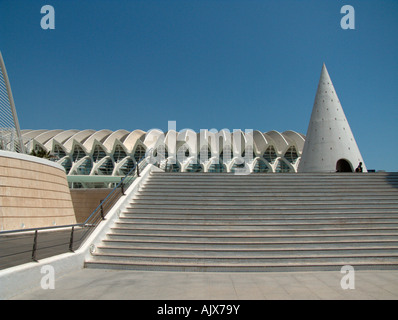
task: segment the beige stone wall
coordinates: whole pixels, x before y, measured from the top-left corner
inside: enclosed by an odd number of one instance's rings
[[[48,226],[70,224],[76,223],[74,210],[70,192],[67,182],[66,175],[62,167],[44,160],[31,156],[15,154],[9,152],[1,151],[0,154],[0,230],[9,230],[25,228],[45,227]]]
[[[89,216],[99,205],[100,201],[104,200],[107,196],[113,189],[108,189],[72,189],[70,190],[75,212],[77,223],[83,223]]]

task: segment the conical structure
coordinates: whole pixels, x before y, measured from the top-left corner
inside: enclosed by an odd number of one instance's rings
[[[355,171],[360,162],[362,162],[363,173],[367,171],[363,160],[341,105],[325,65],[323,64],[322,70],[315,99],[310,121],[308,128],[301,161],[298,168],[298,172],[348,172]]]

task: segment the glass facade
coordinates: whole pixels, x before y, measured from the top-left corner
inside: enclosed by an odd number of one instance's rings
[[[141,145],[138,145],[136,149],[134,154],[134,158],[137,164],[138,163],[142,160],[141,159],[145,158],[146,151],[145,150]],[[166,152],[167,154],[167,151]]]
[[[281,159],[279,159],[276,167],[275,172],[279,173],[283,173],[294,172],[286,162]]]
[[[204,143],[199,140],[200,135],[193,136],[189,135],[184,136],[184,141],[177,140],[173,142],[161,135],[157,136],[148,136],[145,132],[138,130],[136,135],[130,135],[137,140],[131,138],[114,141],[112,146],[108,137],[103,137],[100,141],[89,138],[98,132],[91,130],[69,132],[72,136],[63,135],[57,131],[53,136],[62,137],[61,141],[49,138],[44,144],[35,140],[31,130],[25,132],[29,137],[25,137],[25,146],[30,151],[35,149],[44,151],[53,156],[52,160],[62,165],[67,175],[86,175],[107,176],[103,182],[96,182],[96,186],[108,186],[113,183],[110,177],[121,178],[135,168],[136,164],[146,156],[147,150],[153,150],[151,163],[168,172],[185,172],[198,173],[202,172],[235,173],[244,169],[243,173],[274,173],[297,172],[297,168],[301,158],[302,146],[302,135],[280,134],[286,139],[273,140],[271,135],[264,133],[263,140],[258,138],[262,133],[258,132],[253,145],[243,143],[242,148],[241,159],[237,160],[238,154],[234,153],[232,144],[228,144],[224,141],[217,146],[210,145],[211,139]],[[94,183],[84,176],[78,181],[74,178],[69,179],[74,182],[81,181],[82,187],[88,187]],[[168,142],[173,151],[173,155],[168,151]],[[37,130],[37,135],[43,135],[43,130]],[[106,148],[103,141],[108,141]],[[280,154],[279,150],[287,150]],[[245,163],[240,163],[242,159]]]
[[[94,162],[98,162],[105,157],[106,157],[106,154],[104,150],[99,145],[95,145],[93,155],[93,160]]]
[[[284,156],[286,160],[288,160],[291,164],[295,164],[298,159],[298,155],[295,147],[294,146],[290,146],[292,147],[289,147],[287,151],[286,151]]]
[[[218,173],[223,172],[227,172],[225,165],[221,163],[222,164],[218,163],[214,163],[210,165],[208,169],[208,172]]]
[[[127,154],[126,153],[122,147],[123,146],[117,145],[116,144],[115,150],[113,156],[114,161],[118,163],[119,162],[125,158],[126,158]]]
[[[77,167],[76,172],[77,175],[89,175],[92,169],[93,165],[93,163],[91,159],[89,158],[87,158]]]
[[[198,163],[196,163],[191,162],[187,167],[185,170],[187,172],[203,172],[203,167],[199,162],[198,164],[199,161],[196,162]]]
[[[269,146],[266,150],[263,155],[263,158],[269,162],[269,163],[273,164],[277,158],[276,152],[273,146]]]
[[[127,158],[121,166],[119,170],[122,175],[126,175],[128,173],[135,167],[135,163],[134,162],[131,158]]]
[[[253,168],[253,173],[266,173],[270,172],[270,169],[263,160],[260,159],[256,159]]]
[[[86,156],[86,154],[82,148],[78,145],[75,145],[72,157],[74,163],[78,161]]]
[[[57,160],[61,159],[66,156],[66,153],[62,147],[56,144],[55,143],[53,154],[55,159]]]
[[[113,162],[112,159],[108,158],[98,167],[98,174],[101,175],[112,175],[114,168]]]

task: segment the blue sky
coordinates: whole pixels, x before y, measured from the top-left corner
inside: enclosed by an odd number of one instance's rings
[[[398,171],[397,125],[398,115],[398,1],[394,0],[274,0],[156,0],[87,0],[83,1],[67,0],[0,0],[0,46],[10,79],[20,123],[21,129],[105,129],[148,130],[156,128],[166,131],[169,119],[177,121],[177,129],[252,129],[264,132],[292,130],[306,134],[322,65],[325,62],[368,169]],[[55,30],[44,30],[40,28],[41,6],[51,4],[55,10]],[[344,30],[340,27],[341,7],[348,4],[355,8],[355,30]]]

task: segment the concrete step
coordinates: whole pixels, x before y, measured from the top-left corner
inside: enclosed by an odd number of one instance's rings
[[[284,194],[293,193],[300,193],[323,192],[325,196],[330,193],[346,193],[352,192],[353,187],[331,186],[320,185],[318,186],[301,186],[297,185],[275,186],[260,185],[256,186],[252,185],[242,186],[237,187],[231,184],[214,186],[188,185],[183,186],[170,184],[161,186],[157,185],[142,187],[140,191],[147,192],[154,192],[158,193],[167,192],[176,194],[200,193],[204,192],[210,194],[222,192],[223,193],[228,193],[232,192],[239,193],[249,193],[256,194],[270,192],[275,192]],[[355,192],[360,192],[366,194],[371,194],[375,192],[379,192],[398,193],[398,187],[387,185],[381,186],[362,186],[364,187],[355,186]]]
[[[393,269],[398,267],[398,174],[265,174],[242,176],[232,174],[164,173],[153,173],[147,182],[120,216],[91,258],[85,263],[86,267],[140,270],[189,271],[225,271],[234,272],[245,271],[340,270],[343,265],[352,265],[356,270],[373,268],[378,269]]]
[[[398,179],[358,179],[354,178],[344,179],[330,179],[326,178],[312,179],[302,179],[295,177],[288,179],[277,178],[273,179],[268,178],[254,179],[253,176],[235,176],[215,178],[213,177],[202,177],[197,177],[188,178],[180,177],[182,178],[171,177],[162,179],[156,178],[151,178],[148,184],[159,184],[161,185],[169,183],[173,184],[186,183],[192,183],[196,182],[199,184],[209,183],[220,184],[262,184],[285,185],[290,183],[297,184],[305,184],[309,185],[313,184],[318,185],[322,183],[329,185],[351,185],[355,184],[358,186],[383,185],[398,185]]]
[[[260,255],[248,255],[235,253],[227,256],[221,255],[199,255],[199,252],[195,255],[167,254],[141,253],[101,253],[98,257],[109,261],[120,262],[128,262],[145,261],[148,263],[154,262],[163,263],[174,262],[181,263],[192,262],[202,264],[230,263],[235,264],[241,263],[246,264],[268,264],[284,262],[289,263],[304,262],[304,261],[316,263],[323,262],[336,262],[342,259],[348,259],[351,261],[359,260],[364,261],[384,261],[388,259],[398,264],[398,256],[397,252],[382,253],[376,252],[371,254],[367,252],[340,252],[342,251],[317,253],[313,251],[304,253],[292,252],[279,252],[267,253]],[[97,254],[94,254],[93,261],[96,261]]]
[[[244,214],[267,213],[274,213],[283,212],[284,214],[291,213],[312,213],[321,212],[325,214],[336,212],[361,212],[365,213],[370,212],[380,213],[397,212],[397,206],[389,203],[385,204],[369,204],[357,205],[353,204],[324,206],[320,204],[311,204],[298,206],[293,204],[268,205],[247,205],[243,204],[235,205],[231,204],[225,205],[217,205],[209,203],[205,205],[183,205],[171,204],[167,205],[155,204],[135,204],[125,209],[125,212],[139,213],[147,211],[157,213],[178,213],[187,212],[196,213],[200,212],[204,214],[222,214],[222,215],[230,213]]]
[[[381,180],[383,181],[398,180],[398,173],[381,173],[371,174],[341,173],[293,173],[289,174],[283,173],[253,173],[246,175],[239,175],[232,173],[190,173],[186,172],[182,173],[175,173],[153,172],[151,175],[151,180],[155,180],[164,179],[168,180],[183,179],[215,179],[232,180],[234,179],[239,180],[243,179],[260,180],[276,180],[280,181],[291,180],[320,180],[322,179],[330,181],[340,180],[343,181],[351,180],[370,181],[376,181]]]
[[[363,270],[396,270],[398,267],[397,263],[382,261],[369,262],[367,261],[350,261],[346,262],[344,259],[336,263],[320,263],[302,262],[294,264],[288,264],[284,263],[269,265],[260,264],[258,265],[247,265],[237,264],[199,265],[195,263],[178,263],[174,262],[166,263],[150,264],[143,262],[114,263],[111,261],[106,261],[96,262],[88,261],[84,264],[86,268],[101,269],[126,270],[143,271],[158,271],[181,272],[305,272],[328,271],[333,271],[340,272],[342,266],[348,264],[354,267],[356,271]]]
[[[232,235],[217,236],[203,235],[190,235],[176,234],[178,235],[160,234],[155,235],[149,234],[143,234],[131,236],[133,234],[120,232],[116,233],[110,233],[107,235],[107,239],[116,240],[125,240],[131,238],[140,241],[163,241],[197,243],[209,242],[218,243],[261,243],[290,242],[299,241],[303,242],[312,241],[351,241],[355,242],[359,240],[365,240],[369,242],[375,240],[394,241],[398,241],[398,235],[396,231],[395,232],[383,233],[376,232],[358,233],[344,232],[339,234],[333,233],[303,234],[254,235]]]
[[[130,209],[127,211],[123,211],[120,216],[120,219],[144,219],[147,221],[153,219],[160,221],[170,220],[175,221],[184,221],[211,222],[218,221],[231,223],[235,221],[239,223],[252,222],[272,221],[273,219],[292,220],[303,220],[312,221],[328,219],[382,219],[398,219],[398,210],[367,210],[367,213],[360,210],[338,210],[325,212],[319,211],[302,211],[286,213],[287,212],[280,213],[276,211],[270,211],[257,213],[252,211],[245,211],[228,213],[219,214],[201,210],[194,214],[184,211],[173,211],[168,213],[137,209]]]
[[[274,225],[302,225],[325,224],[342,224],[346,225],[363,223],[375,225],[382,224],[398,224],[398,216],[389,218],[379,217],[370,217],[340,218],[323,216],[316,218],[311,217],[311,221],[308,221],[308,217],[296,218],[283,218],[279,217],[258,219],[230,219],[216,218],[212,219],[200,218],[189,218],[185,219],[175,218],[174,219],[161,216],[156,217],[157,220],[155,226],[153,219],[149,216],[144,216],[129,215],[125,216],[121,216],[117,224],[130,224],[135,226],[146,227],[166,226],[170,225],[175,226],[179,226],[196,228],[198,227],[202,228],[225,227],[239,227],[254,226],[260,228],[263,226]]]
[[[296,228],[272,226],[268,228],[258,229],[251,228],[249,229],[238,229],[240,230],[222,229],[213,230],[205,229],[167,229],[163,228],[141,229],[136,228],[134,229],[116,226],[112,228],[112,233],[115,235],[120,234],[134,236],[149,236],[147,237],[159,236],[163,237],[168,236],[172,237],[178,235],[179,237],[183,236],[192,237],[243,237],[245,236],[250,237],[275,236],[273,237],[288,236],[322,236],[343,235],[348,234],[365,236],[372,232],[376,232],[379,234],[394,234],[394,231],[398,235],[398,227],[392,227],[388,226],[384,227],[374,227],[370,228],[364,227],[347,227],[343,226],[331,227],[314,227],[306,226],[303,228]]]
[[[86,261],[86,267],[125,270],[165,271],[205,272],[273,272],[296,271],[312,271],[333,270],[340,271],[341,267],[347,264],[353,266],[357,270],[367,270],[371,269],[384,270],[393,270],[397,268],[398,262],[396,258],[392,259],[387,259],[386,257],[372,258],[362,258],[360,257],[354,258],[341,257],[328,260],[322,259],[299,259],[291,260],[271,259],[267,261],[253,261],[249,263],[248,261],[242,262],[241,260],[235,263],[230,261],[219,261],[216,263],[211,263],[203,261],[181,261],[171,260],[161,261],[129,259],[122,261],[115,261],[111,259],[104,259],[101,261]]]
[[[134,199],[132,203],[132,207],[147,206],[154,206],[156,205],[167,208],[171,205],[176,206],[180,205],[189,207],[194,206],[208,207],[211,206],[238,206],[242,205],[248,208],[259,206],[265,207],[280,206],[319,206],[324,207],[328,206],[339,207],[347,206],[364,207],[380,207],[380,204],[371,199],[356,200],[344,199],[332,201],[333,200],[322,200],[300,199],[301,200],[287,199],[281,201],[278,199],[261,200],[259,199],[242,201],[241,199],[224,199],[218,200],[212,199],[207,201],[203,200],[193,200],[189,198],[177,199],[160,199],[154,198],[152,199]],[[390,198],[383,201],[383,207],[389,206],[398,207],[398,199],[394,199]]]
[[[355,244],[350,240],[331,239],[310,241],[311,240],[302,241],[298,240],[294,241],[289,241],[283,238],[279,241],[268,242],[265,240],[261,242],[248,242],[230,241],[223,243],[217,243],[210,241],[199,241],[191,242],[179,240],[180,241],[174,241],[167,238],[157,241],[140,240],[129,238],[123,239],[104,239],[102,244],[97,248],[139,249],[146,250],[178,250],[191,252],[192,251],[203,250],[232,252],[246,250],[244,251],[281,250],[326,250],[330,249],[341,250],[350,250],[366,248],[383,249],[394,249],[398,247],[398,239],[394,240],[373,239],[369,240],[356,239]]]
[[[285,222],[286,221],[252,224],[244,224],[240,223],[230,224],[189,224],[175,223],[161,224],[159,223],[153,224],[146,223],[126,222],[121,220],[114,225],[116,227],[134,230],[174,230],[179,233],[181,230],[190,231],[195,231],[199,230],[210,231],[245,231],[251,232],[267,230],[294,229],[301,229],[305,230],[309,228],[327,230],[339,228],[344,229],[365,229],[370,230],[374,228],[379,229],[398,229],[398,221],[392,222],[367,222],[350,222],[352,223],[344,222],[317,223],[313,222],[307,223],[303,222],[299,223]]]
[[[265,192],[263,191],[255,193],[244,193],[240,191],[226,193],[220,192],[215,193],[203,192],[185,192],[180,194],[164,191],[160,193],[158,192],[148,192],[144,193],[138,193],[134,198],[134,200],[151,200],[155,199],[165,201],[171,201],[184,199],[188,199],[192,201],[213,201],[223,200],[254,201],[258,200],[267,201],[271,200],[286,201],[292,200],[299,201],[303,200],[308,201],[316,200],[317,201],[327,201],[354,200],[359,201],[371,199],[373,201],[396,200],[398,192],[384,192],[376,193],[373,191],[366,194],[362,193],[347,193],[343,192],[339,193],[330,193],[326,194],[322,192],[301,192],[287,193]]]
[[[116,246],[120,248],[160,248],[171,249],[169,248],[189,250],[206,248],[210,250],[214,249],[227,250],[239,250],[268,249],[298,248],[306,249],[323,248],[327,247],[334,248],[350,248],[354,247],[358,248],[367,247],[382,247],[397,246],[398,239],[364,239],[356,238],[354,243],[352,242],[353,238],[347,239],[332,238],[320,239],[310,239],[300,238],[296,239],[282,238],[275,240],[263,239],[255,241],[243,242],[238,239],[233,239],[220,242],[207,241],[199,238],[194,241],[186,241],[183,239],[171,239],[165,238],[157,240],[139,239],[135,239],[124,237],[110,237],[103,240],[102,246]]]
[[[165,208],[160,206],[152,206],[132,207],[125,208],[124,213],[127,214],[132,213],[137,214],[139,213],[171,215],[183,215],[187,217],[194,215],[211,216],[217,215],[225,217],[243,217],[250,216],[279,215],[301,215],[305,214],[309,215],[314,214],[365,214],[370,213],[377,214],[398,213],[398,208],[391,206],[382,207],[372,206],[372,208],[368,208],[364,207],[358,208],[354,206],[350,207],[331,207],[326,209],[322,206],[306,208],[291,206],[290,208],[284,207],[269,208],[260,207],[254,208],[240,207],[233,206],[225,207],[220,206],[216,207],[208,207],[206,208],[198,206],[194,207],[188,207],[178,206]]]
[[[242,259],[249,258],[267,258],[272,257],[276,258],[289,256],[294,257],[304,257],[311,256],[316,257],[345,256],[349,255],[350,257],[359,256],[376,256],[385,255],[390,256],[398,255],[398,246],[376,247],[339,247],[335,248],[331,247],[323,247],[319,246],[315,248],[308,248],[296,247],[290,248],[287,246],[283,248],[261,248],[250,249],[246,248],[238,250],[225,248],[221,249],[211,248],[190,248],[188,251],[187,248],[161,247],[154,248],[152,247],[122,247],[108,245],[97,247],[96,255],[104,255],[139,256],[143,257],[147,256],[172,257],[226,258],[237,257]]]

